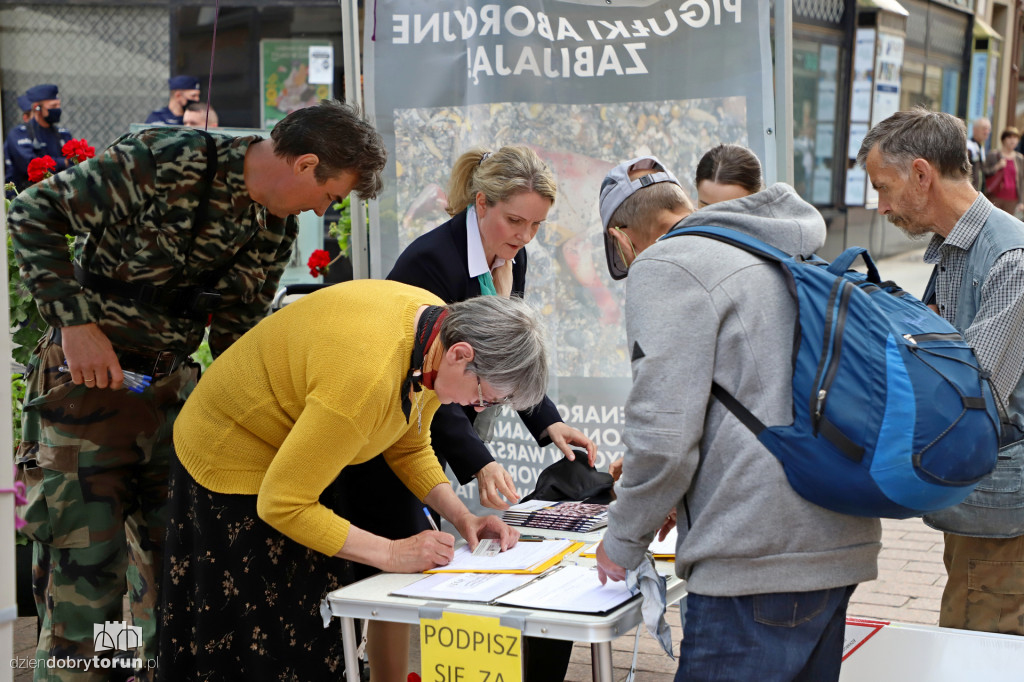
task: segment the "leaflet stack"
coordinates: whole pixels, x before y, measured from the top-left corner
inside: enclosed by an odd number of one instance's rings
[[[587,532],[607,526],[608,505],[569,501],[555,502],[549,501],[533,500],[512,506],[502,514],[502,519],[510,525],[523,527],[560,530],[574,532]]]

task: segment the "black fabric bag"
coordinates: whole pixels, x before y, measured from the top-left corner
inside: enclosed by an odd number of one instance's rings
[[[520,501],[525,502],[535,499],[549,501],[577,501],[598,504],[609,504],[613,498],[612,492],[614,483],[612,476],[589,465],[586,451],[574,448],[575,460],[564,458],[547,467],[540,473],[535,490]]]

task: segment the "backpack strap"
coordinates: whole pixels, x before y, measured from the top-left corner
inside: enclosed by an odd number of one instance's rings
[[[712,395],[717,399],[746,427],[757,437],[766,427],[763,423],[746,408],[729,392],[719,384],[713,381],[711,391]]]
[[[680,227],[678,225],[657,240],[659,241],[672,237],[692,235],[705,237],[726,243],[768,260],[781,263],[792,258],[789,254],[775,247],[752,236],[736,230],[715,226],[706,226]]]
[[[185,252],[183,261],[185,265],[163,286],[173,286],[184,277],[184,272],[191,258],[199,232],[208,223],[209,199],[218,168],[218,157],[215,139],[205,130],[195,128],[195,132],[203,136],[206,143],[206,151],[207,163],[204,174],[204,183],[199,203],[194,214],[191,229],[191,237]]]
[[[698,226],[683,228],[676,226],[660,239],[680,236],[693,235],[705,237],[726,243],[768,260],[781,264],[793,260],[793,257],[777,248],[754,237],[732,229],[715,226]],[[751,413],[738,399],[716,382],[712,382],[711,392],[741,423],[758,438],[767,427]],[[874,263],[864,248],[857,247],[846,250],[828,269],[837,276],[841,276],[858,256],[862,256],[868,267],[870,281],[879,282],[880,278]],[[847,438],[826,419],[822,419],[819,425],[819,430],[852,460],[859,461],[863,456],[863,449],[858,447]]]
[[[92,272],[76,261],[74,265],[75,280],[85,289],[130,300],[134,302],[158,307],[177,317],[205,320],[210,313],[218,307],[221,296],[215,292],[206,290],[207,285],[182,287],[176,285],[184,276],[184,267],[173,275],[167,283],[158,286],[145,283],[123,281]],[[192,221],[190,239],[186,249],[184,261],[186,265],[191,257],[199,231],[207,224],[210,194],[218,168],[218,155],[214,138],[206,130],[194,130],[205,138],[206,165],[204,173],[202,192]]]
[[[876,265],[870,255],[864,247],[850,247],[841,253],[826,269],[836,277],[840,277],[850,269],[854,261],[860,255],[867,267],[867,281],[876,284],[883,284]]]
[[[714,226],[698,226],[682,228],[677,225],[658,240],[680,236],[695,235],[717,240],[734,246],[771,261],[780,262],[790,258],[788,254],[758,239],[735,230]],[[767,427],[759,420],[729,392],[716,382],[712,382],[711,392],[734,416],[757,437]]]

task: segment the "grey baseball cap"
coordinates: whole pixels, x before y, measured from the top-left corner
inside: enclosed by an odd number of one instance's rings
[[[601,185],[599,204],[603,228],[607,229],[612,216],[617,208],[638,189],[661,182],[671,182],[681,186],[675,176],[663,166],[655,156],[643,156],[622,163],[613,168],[606,176]],[[636,170],[654,170],[655,172],[637,178],[631,181],[629,177],[629,173]]]
[[[621,163],[609,171],[602,183],[599,198],[599,206],[603,229],[604,242],[607,264],[611,277],[617,281],[627,276],[628,265],[624,262],[614,238],[608,233],[612,216],[623,202],[639,189],[662,182],[671,182],[681,187],[675,176],[654,156],[643,156]],[[655,171],[630,181],[630,173],[637,170],[650,170]]]

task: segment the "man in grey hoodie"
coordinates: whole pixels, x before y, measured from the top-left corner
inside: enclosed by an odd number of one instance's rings
[[[608,173],[601,190],[601,212],[611,274],[629,277],[626,292],[627,339],[634,382],[626,404],[625,461],[604,539],[597,552],[601,579],[620,580],[643,559],[647,546],[673,508],[678,508],[677,575],[687,580],[688,593],[677,680],[805,680],[819,682],[838,679],[847,604],[857,583],[876,578],[881,533],[879,520],[836,514],[803,499],[788,484],[779,461],[710,393],[714,381],[736,396],[766,425],[792,422],[791,389],[793,336],[796,308],[780,267],[720,241],[693,236],[656,240],[673,226],[667,209],[655,207],[645,221],[636,208],[659,183],[679,183],[652,156],[623,163]],[[810,255],[824,244],[825,226],[820,214],[787,185],[777,184],[753,195],[718,203],[695,212],[687,207],[677,210],[680,226],[715,225],[750,234],[791,254]]]

